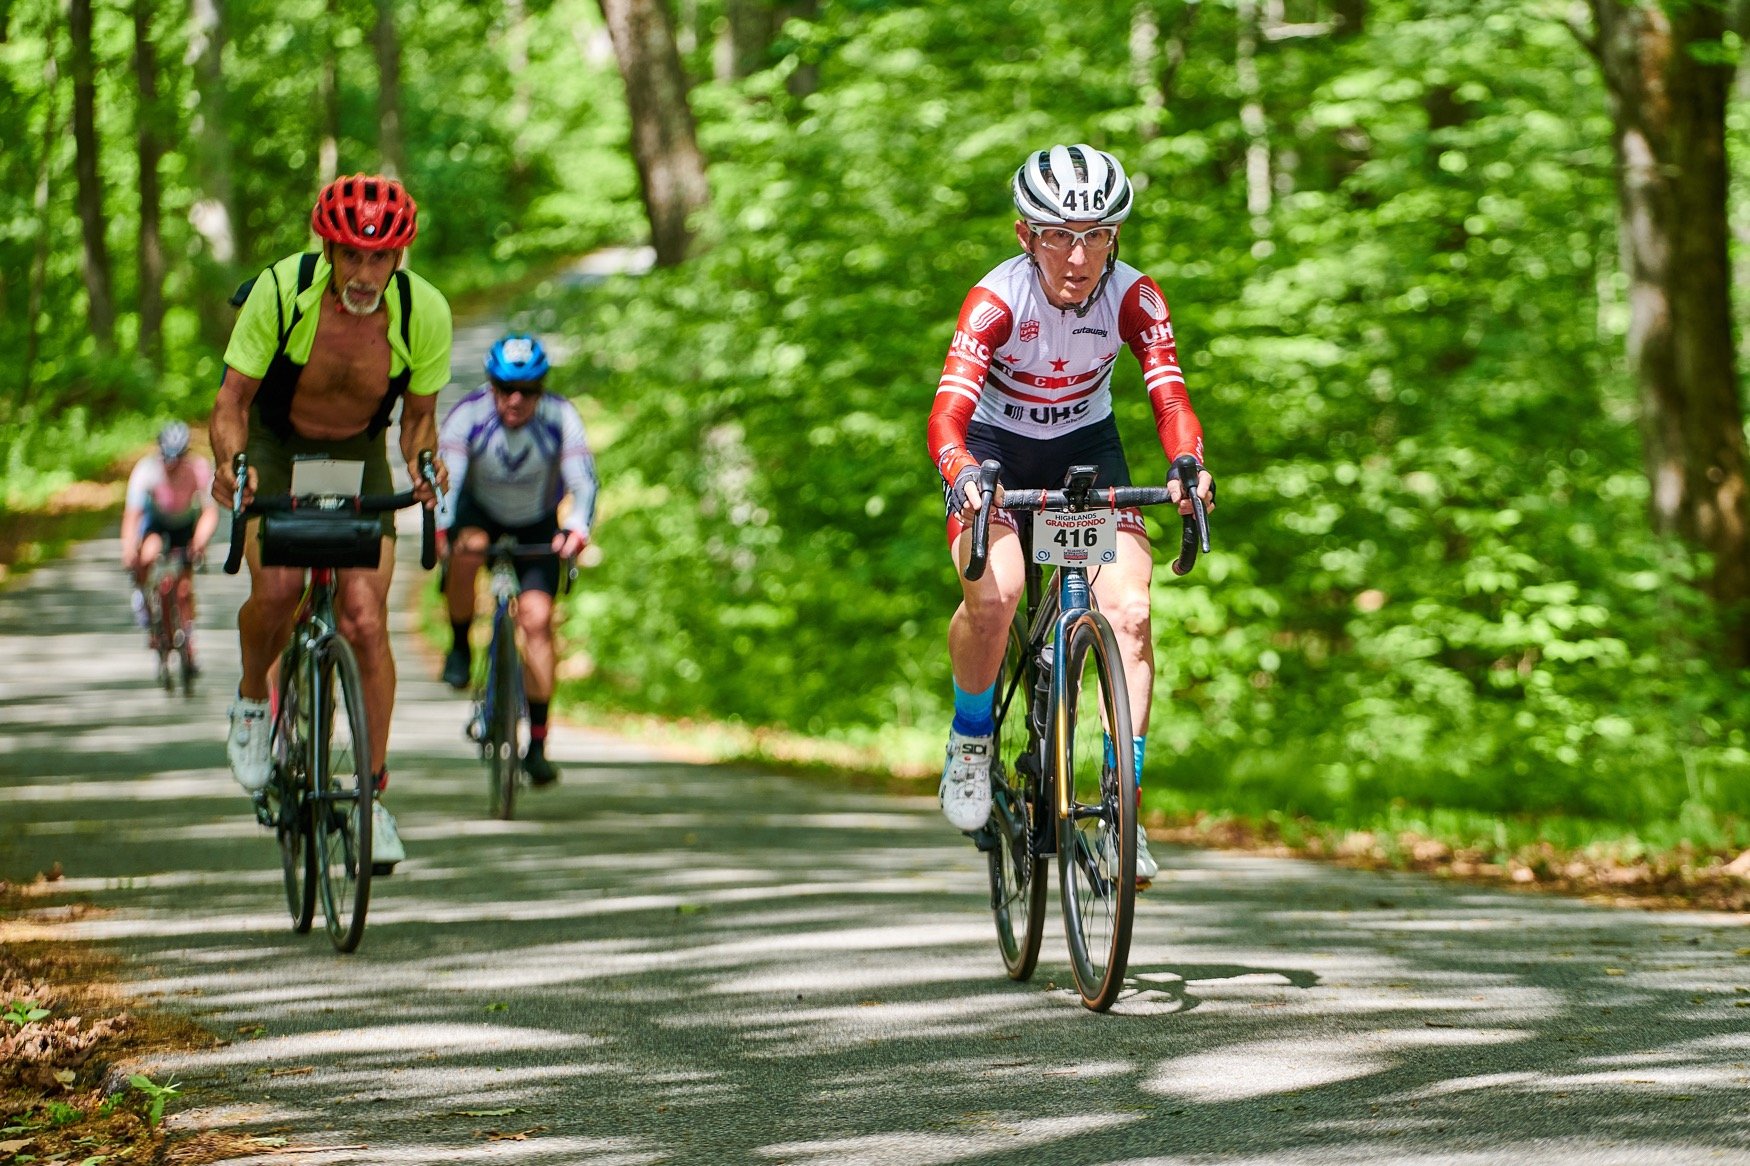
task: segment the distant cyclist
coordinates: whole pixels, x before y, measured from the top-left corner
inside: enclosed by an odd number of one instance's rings
[[[157,454],[148,454],[135,465],[127,483],[120,537],[122,566],[133,575],[131,602],[136,624],[144,630],[150,622],[145,591],[154,564],[165,550],[186,549],[179,582],[181,605],[192,630],[194,614],[191,568],[203,555],[218,523],[218,512],[210,493],[214,470],[208,459],[189,452],[190,430],[184,422],[176,421],[164,425],[157,438]]]
[[[469,630],[475,611],[475,581],[490,543],[507,534],[523,545],[550,545],[554,554],[518,559],[521,589],[516,612],[523,640],[524,686],[529,711],[530,741],[523,766],[533,786],[549,785],[559,775],[544,753],[555,672],[555,651],[551,626],[561,558],[577,556],[587,544],[599,485],[581,417],[572,402],[544,390],[550,361],[538,338],[513,333],[495,343],[484,360],[488,382],[457,403],[442,423],[439,448],[450,472],[451,489],[439,518],[439,540],[450,549],[447,595],[453,639],[442,677],[452,688],[466,688],[472,675]],[[558,519],[558,504],[568,492],[573,501],[563,529]]]
[[[1166,460],[1188,453],[1203,461],[1202,429],[1188,398],[1164,295],[1151,277],[1117,259],[1121,226],[1132,210],[1132,187],[1117,158],[1086,145],[1059,145],[1029,154],[1010,181],[1020,253],[989,272],[966,296],[929,416],[927,440],[945,487],[948,544],[961,572],[970,555],[970,523],[987,500],[978,482],[979,463],[993,457],[1005,467],[999,488],[1060,487],[1070,465],[1098,465],[1097,486],[1132,484],[1113,411],[1110,383],[1121,347],[1137,357]],[[980,830],[989,815],[994,692],[1013,616],[1024,588],[1025,567],[1014,521],[1006,510],[992,514],[987,572],[976,583],[960,577],[964,596],[948,627],[955,708],[938,796],[949,822],[963,831]],[[1114,632],[1123,660],[1134,728],[1133,757],[1139,787],[1153,680],[1149,593],[1152,560],[1145,526],[1137,510],[1121,511],[1116,563],[1095,571],[1091,587]],[[1188,487],[1210,502],[1211,475],[1200,470],[1197,483],[1168,482],[1167,488],[1189,513]],[[1139,822],[1137,882],[1151,880],[1157,871]]]

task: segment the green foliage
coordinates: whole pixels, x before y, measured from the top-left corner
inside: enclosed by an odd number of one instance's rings
[[[1646,533],[1634,394],[1625,372],[1608,119],[1595,69],[1558,17],[1496,0],[1371,3],[1365,34],[1263,45],[1259,68],[1277,181],[1266,233],[1249,221],[1231,8],[1158,4],[1163,28],[1188,40],[1163,113],[1151,116],[1132,80],[1130,6],[1079,9],[1071,22],[1048,0],[943,5],[837,4],[796,35],[794,56],[743,85],[694,92],[715,194],[699,256],[682,269],[594,291],[564,304],[587,354],[574,374],[623,425],[603,457],[605,565],[575,604],[598,667],[590,692],[642,710],[723,717],[843,735],[877,725],[939,725],[947,709],[945,622],[957,595],[941,534],[940,496],[922,430],[960,296],[1013,249],[1006,180],[1028,147],[1088,139],[1126,159],[1140,187],[1123,254],[1165,287],[1221,495],[1215,551],[1190,580],[1156,579],[1157,694],[1148,785],[1167,801],[1338,816],[1396,803],[1460,813],[1604,816],[1731,838],[1750,806],[1747,687],[1711,657],[1715,615],[1691,587],[1706,565]],[[1114,387],[1133,470],[1143,481],[1163,473],[1137,368],[1125,357]],[[782,82],[802,62],[819,66],[820,90],[798,102]]]
[[[155,1083],[145,1074],[133,1074],[128,1079],[130,1087],[144,1095],[143,1113],[148,1129],[156,1129],[162,1120],[165,1107],[169,1100],[180,1094],[180,1084],[173,1081],[163,1084]]]
[[[51,1014],[51,1010],[38,1006],[32,1000],[14,1000],[7,1007],[4,1012],[0,1012],[0,1019],[15,1026],[19,1027],[45,1019]]]

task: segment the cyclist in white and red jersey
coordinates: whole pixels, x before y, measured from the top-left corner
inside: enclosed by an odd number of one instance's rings
[[[544,390],[550,362],[538,338],[514,333],[497,341],[484,359],[488,382],[456,404],[440,427],[440,450],[451,475],[451,490],[438,519],[440,545],[450,553],[446,592],[454,641],[443,670],[443,680],[457,690],[468,686],[471,670],[469,631],[475,611],[475,583],[490,543],[507,534],[520,544],[550,546],[553,554],[520,558],[517,565],[521,587],[516,618],[523,637],[524,689],[529,710],[530,742],[522,764],[533,786],[551,785],[559,773],[544,754],[556,667],[552,630],[553,602],[560,575],[560,558],[576,557],[587,545],[599,485],[581,416],[572,402]],[[557,507],[568,492],[573,504],[562,528]]]
[[[125,494],[120,543],[122,565],[134,577],[131,602],[136,623],[144,629],[149,622],[144,591],[153,565],[165,549],[187,549],[179,581],[183,611],[187,614],[192,634],[193,614],[192,564],[202,556],[218,524],[218,512],[210,494],[214,467],[205,457],[189,454],[190,430],[184,422],[176,421],[165,424],[157,437],[158,453],[141,458],[130,474]]]
[[[998,488],[1058,488],[1071,464],[1099,465],[1098,486],[1132,484],[1112,410],[1110,382],[1120,347],[1129,347],[1140,363],[1167,462],[1184,453],[1203,459],[1202,431],[1187,395],[1165,297],[1151,278],[1117,259],[1119,230],[1132,208],[1132,187],[1116,158],[1081,143],[1031,153],[1011,181],[1021,254],[992,269],[966,296],[927,425],[929,448],[944,482],[948,537],[964,594],[948,630],[956,705],[938,797],[951,824],[966,832],[981,829],[989,815],[994,692],[1014,611],[1024,590],[1025,566],[1014,522],[1005,511],[993,513],[988,569],[978,581],[965,581],[971,519],[986,502],[976,478],[980,461],[994,457],[1005,467]],[[1135,726],[1134,755],[1139,784],[1153,678],[1149,593],[1152,559],[1140,512],[1122,512],[1117,562],[1094,573],[1091,589],[1113,627],[1123,659]],[[1141,835],[1137,863],[1139,884],[1153,878],[1156,866]],[[1212,478],[1200,469],[1195,489],[1212,506]],[[1184,485],[1174,480],[1167,487],[1188,514]]]

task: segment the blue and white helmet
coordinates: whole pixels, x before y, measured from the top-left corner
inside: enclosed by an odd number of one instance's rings
[[[548,373],[550,366],[545,350],[537,338],[526,334],[511,334],[502,338],[492,346],[484,361],[486,374],[493,382],[503,384],[519,384],[538,381]]]
[[[158,435],[157,442],[161,457],[167,460],[181,457],[188,451],[190,442],[190,430],[187,424],[180,421],[173,421],[164,425]]]
[[[1113,155],[1084,144],[1058,145],[1031,154],[1014,175],[1012,186],[1013,201],[1020,217],[1027,222],[1055,225],[1073,221],[1094,221],[1113,226],[1126,220],[1132,208],[1132,188],[1123,168]]]

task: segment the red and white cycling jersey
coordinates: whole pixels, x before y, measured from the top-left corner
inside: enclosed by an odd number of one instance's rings
[[[1049,440],[1103,420],[1112,413],[1110,382],[1120,345],[1128,345],[1141,364],[1161,443],[1168,460],[1187,452],[1203,460],[1202,431],[1186,392],[1165,297],[1152,279],[1123,262],[1116,263],[1104,292],[1085,316],[1051,306],[1027,255],[1021,254],[992,270],[966,296],[936,393],[928,427],[929,448],[945,481],[952,483],[963,468],[978,464],[965,447],[968,426],[973,420],[1019,435]]]

